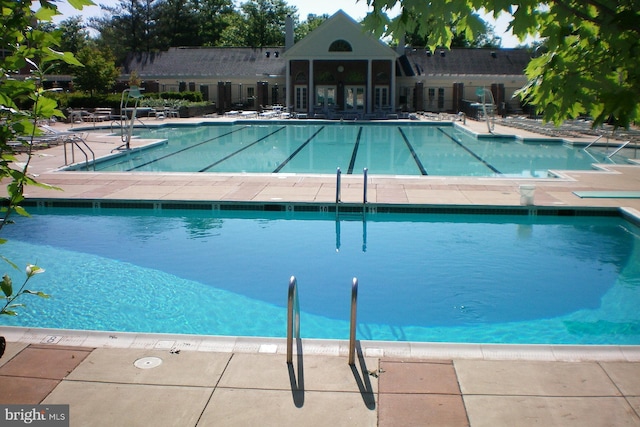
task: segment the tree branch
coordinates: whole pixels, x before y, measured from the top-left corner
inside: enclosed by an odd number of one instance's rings
[[[575,15],[580,18],[598,25],[602,25],[604,23],[603,19],[599,19],[591,16],[579,9],[573,6],[564,0],[552,0],[552,3],[570,13]],[[611,8],[606,5],[601,3],[596,0],[584,0],[584,4],[593,6],[605,15],[615,19],[617,14],[616,10]],[[640,26],[629,26],[624,29],[640,34]]]

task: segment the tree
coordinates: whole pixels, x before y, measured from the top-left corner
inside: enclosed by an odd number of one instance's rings
[[[106,93],[113,87],[120,74],[120,70],[115,65],[115,60],[112,54],[107,50],[101,50],[94,46],[86,46],[77,53],[77,59],[84,65],[73,67],[74,82],[79,89],[89,92],[92,97],[96,93]]]
[[[89,33],[85,25],[81,16],[74,16],[63,21],[59,24],[59,28],[62,34],[61,37],[60,50],[70,52],[75,55],[85,46],[86,46],[89,40]]]
[[[477,30],[473,34],[473,38],[468,38],[465,32],[460,30],[459,24],[454,21],[448,25],[452,35],[450,47],[461,48],[495,48],[499,47],[501,42],[500,38],[495,35],[493,27],[482,20],[482,30]],[[405,41],[408,45],[416,47],[417,46],[425,47],[430,45],[431,30],[430,27],[438,24],[434,22],[434,17],[426,20],[416,20],[416,29],[405,35]]]
[[[197,26],[199,39],[202,46],[216,46],[220,41],[223,32],[228,25],[228,17],[235,13],[232,0],[200,0],[197,2],[198,8],[197,18],[198,20]]]
[[[190,1],[186,0],[165,0],[158,4],[158,23],[160,31],[158,33],[166,47],[175,46],[198,46],[202,44],[198,34],[199,22],[197,15],[198,11]]]
[[[400,14],[391,19],[387,14],[396,4],[397,0],[370,0],[373,10],[365,19],[365,26],[380,35],[417,31],[423,35],[427,34],[419,28],[419,23],[431,19],[434,24],[428,41],[431,47],[450,46],[454,35],[447,23],[456,22],[460,33],[470,40],[483,27],[478,12],[483,8],[497,17],[502,13],[511,14],[510,30],[523,41],[527,35],[543,37],[544,47],[525,69],[529,82],[519,93],[522,99],[536,107],[545,120],[558,123],[585,113],[592,117],[594,127],[608,121],[616,126],[627,127],[633,122],[640,122],[640,68],[637,63],[640,52],[640,3],[636,0],[552,0],[545,2],[534,0],[494,0],[422,1],[400,0]]]
[[[89,19],[89,25],[100,33],[99,43],[104,48],[110,48],[119,64],[123,61],[129,53],[145,52],[159,49],[162,41],[155,30],[155,24],[157,16],[156,7],[152,0],[120,0],[116,6],[100,6],[105,13],[103,17]]]
[[[242,4],[241,9],[246,21],[246,38],[241,45],[259,48],[263,47],[284,45],[285,23],[287,15],[292,16],[296,14],[296,8],[292,6],[288,6],[283,0],[253,0]]]
[[[295,26],[294,33],[294,38],[296,42],[301,40],[318,27],[329,18],[329,14],[318,15],[312,14],[308,14],[307,19]]]
[[[60,43],[59,48],[63,51],[69,52],[75,55],[85,46],[89,43],[90,39],[89,32],[88,32],[81,16],[75,16],[62,21],[56,28],[54,25],[51,31],[60,31]],[[55,65],[54,74],[72,74],[72,66],[62,62]]]

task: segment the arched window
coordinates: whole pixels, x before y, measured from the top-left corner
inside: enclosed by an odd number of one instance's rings
[[[329,52],[351,52],[352,50],[351,44],[345,40],[341,39],[338,39],[331,43],[330,47],[329,48]]]
[[[300,72],[296,74],[294,80],[297,83],[304,83],[307,81],[307,77],[305,73],[304,72]]]

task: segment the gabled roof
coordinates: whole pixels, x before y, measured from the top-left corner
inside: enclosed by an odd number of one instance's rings
[[[403,69],[406,75],[410,75],[407,70],[407,64],[416,76],[423,75],[427,76],[434,75],[512,75],[523,76],[526,67],[531,59],[530,52],[525,49],[492,49],[470,48],[455,48],[451,50],[438,50],[434,53],[424,49],[414,49],[406,48],[405,53],[406,60]]]
[[[186,48],[179,47],[160,52],[130,54],[123,67],[123,74],[129,74],[135,70],[142,79],[176,78],[244,78],[259,79],[263,76],[280,76],[284,78],[286,62],[282,56],[283,47],[273,47],[258,49],[242,47]]]
[[[164,52],[135,54],[130,56],[123,68],[123,74],[129,74],[135,70],[142,79],[196,79],[200,78],[217,79],[243,79],[258,80],[268,77],[280,77],[284,79],[287,59],[291,59],[289,52],[283,54],[284,47],[272,47],[260,49],[241,47],[211,47],[207,48],[172,48]],[[432,53],[421,49],[405,48],[405,55],[398,58],[398,69],[401,75],[408,76],[459,75],[504,75],[523,76],[525,68],[530,60],[530,53],[525,49],[490,49],[456,48],[444,51],[443,57],[440,50]],[[299,46],[296,44],[290,51]]]
[[[304,38],[285,52],[284,56],[288,59],[337,59],[341,56],[350,59],[393,59],[398,56],[393,49],[372,34],[365,32],[363,27],[344,12],[339,10]],[[337,40],[345,40],[353,49],[348,52],[329,52],[330,45]]]

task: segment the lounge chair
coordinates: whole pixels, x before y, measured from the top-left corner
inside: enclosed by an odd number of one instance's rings
[[[241,115],[242,118],[254,118],[258,116],[258,115],[257,111],[242,111],[240,115]]]

